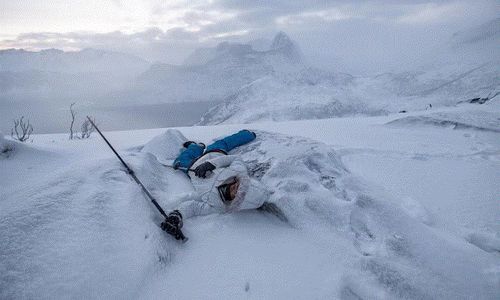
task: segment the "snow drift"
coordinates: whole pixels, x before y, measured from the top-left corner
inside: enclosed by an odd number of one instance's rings
[[[341,254],[335,254],[336,262],[326,263],[333,269],[340,270],[340,281],[330,283],[338,290],[324,293],[321,297],[364,298],[380,299],[393,298],[406,298],[410,299],[478,297],[488,299],[495,297],[495,280],[487,274],[496,260],[478,248],[472,246],[465,240],[450,240],[428,225],[425,209],[418,214],[410,214],[399,202],[351,175],[332,148],[321,143],[306,139],[258,131],[256,141],[236,149],[233,153],[240,155],[247,164],[251,175],[265,184],[273,193],[269,203],[262,208],[263,212],[271,214],[290,226],[322,240],[330,240],[334,243],[337,251],[347,251]],[[233,269],[244,260],[241,256],[249,254],[241,251],[229,251],[233,255],[223,272]],[[191,279],[195,282],[203,278],[213,285],[218,285],[218,277],[225,278],[224,273],[206,274],[202,273]],[[191,232],[212,217],[196,219],[185,224],[187,232]],[[288,285],[294,296],[308,294]],[[252,243],[259,245],[259,238],[255,235]],[[298,251],[293,249],[283,249],[283,253]],[[214,294],[223,297],[228,296],[220,291]],[[309,257],[307,262],[315,264],[315,260]],[[186,297],[199,295],[194,291]],[[221,241],[224,247],[234,247]],[[255,250],[263,251],[261,255],[266,256],[267,250]],[[250,275],[250,281],[259,281]],[[238,223],[238,215],[232,220]],[[455,261],[453,265],[448,264],[450,260]],[[183,284],[174,280],[174,284]],[[463,274],[472,275],[464,278]]]
[[[495,266],[499,261],[491,254],[497,251],[495,240],[476,235],[465,239],[445,234],[432,226],[424,210],[409,214],[400,202],[351,174],[332,147],[311,139],[257,131],[257,140],[234,151],[247,163],[251,176],[265,184],[273,193],[269,203],[257,211],[199,217],[186,220],[184,230],[190,241],[182,246],[156,226],[162,219],[115,157],[74,160],[69,164],[58,164],[52,173],[32,181],[29,187],[2,191],[2,209],[0,213],[0,232],[5,243],[0,243],[0,298],[139,298],[193,298],[208,297],[232,299],[245,297],[378,299],[397,298],[419,299],[426,298],[471,298],[494,299],[496,295]],[[142,146],[130,148],[122,154],[136,174],[166,210],[172,209],[193,191],[189,178],[180,172],[164,166],[158,161],[172,159],[181,148],[183,139],[170,130]],[[491,252],[486,252],[470,243],[475,243]],[[8,170],[17,170],[12,164]]]
[[[3,153],[7,151],[8,147],[7,141],[6,141],[2,132],[0,130],[0,153]]]
[[[441,112],[418,116],[410,116],[396,119],[387,123],[388,125],[393,126],[421,125],[426,126],[433,126],[456,129],[466,129],[483,131],[500,132],[500,120],[497,113],[481,110],[471,110],[466,113],[468,114],[453,112]]]

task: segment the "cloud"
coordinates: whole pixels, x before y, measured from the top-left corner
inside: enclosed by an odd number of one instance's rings
[[[189,31],[183,28],[173,28],[165,31],[159,28],[154,27],[135,33],[126,33],[119,31],[104,33],[81,32],[55,33],[46,32],[21,34],[17,38],[9,40],[5,40],[1,42],[2,48],[23,48],[31,50],[37,50],[51,48],[57,48],[65,50],[77,50],[87,48],[93,48],[117,51],[129,53],[143,57],[152,61],[160,60],[164,61],[170,56],[172,57],[171,62],[176,62],[181,59],[181,52],[188,48],[192,49],[200,43],[198,33]]]
[[[0,15],[8,16],[0,22],[0,48],[26,48],[32,50],[50,48],[72,50],[91,48],[110,50],[134,54],[152,61],[179,63],[196,48],[212,46],[223,40],[242,42],[259,38],[270,39],[279,30],[285,31],[301,46],[304,53],[312,62],[335,69],[342,67],[344,71],[369,72],[413,62],[417,56],[430,51],[437,43],[449,39],[453,33],[479,24],[496,17],[497,0],[478,0],[473,2],[462,0],[424,0],[404,1],[388,0],[366,1],[329,1],[321,0],[299,1],[277,0],[225,0],[199,1],[175,0],[171,1],[153,0],[136,1],[128,0],[89,0],[97,11],[103,2],[103,12],[92,16],[88,5],[63,6],[71,18],[55,13],[57,24],[52,26],[51,11],[44,7],[43,23],[39,12],[29,10],[29,4],[18,8],[13,1]],[[33,0],[22,0],[39,8],[42,4]],[[85,23],[97,23],[83,30]],[[20,27],[23,33],[13,34]],[[84,13],[80,15],[80,9],[84,9]],[[41,28],[39,33],[35,29]]]
[[[297,25],[306,24],[314,21],[333,22],[351,19],[362,16],[360,16],[352,13],[340,8],[331,8],[333,9],[321,10],[309,11],[297,14],[283,16],[277,17],[275,21],[277,25],[285,26],[290,25]]]
[[[396,22],[400,23],[411,24],[438,23],[446,23],[451,19],[460,18],[460,16],[466,15],[467,7],[462,3],[448,3],[444,4],[430,3],[409,7],[408,12],[396,18]]]

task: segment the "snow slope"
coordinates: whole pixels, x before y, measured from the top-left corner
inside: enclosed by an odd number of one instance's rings
[[[494,102],[488,106],[468,104],[438,110],[374,117],[355,117],[306,121],[251,124],[259,135],[255,141],[236,150],[248,164],[252,175],[274,191],[270,205],[261,210],[193,218],[185,221],[185,234],[191,238],[187,244],[180,244],[162,232],[158,226],[161,218],[104,143],[95,135],[89,140],[68,141],[66,135],[37,135],[31,144],[14,143],[14,155],[0,156],[0,233],[4,242],[0,244],[0,298],[130,298],[215,299],[261,298],[408,299],[497,299],[500,274],[499,195],[500,140],[498,131],[478,130],[474,126],[453,128],[409,122],[393,122],[407,117],[468,116],[473,110],[476,116],[500,111]],[[165,209],[171,209],[193,190],[187,177],[161,165],[152,153],[164,159],[172,158],[178,147],[168,142],[179,139],[163,129],[105,133]],[[240,129],[242,125],[179,128],[187,138],[206,142]]]
[[[435,107],[454,105],[459,102],[477,98],[492,97],[500,93],[500,60],[484,63],[459,63],[436,67],[422,67],[417,70],[400,73],[388,73],[370,77],[356,77],[346,74],[327,72],[312,68],[303,68],[299,70],[284,72],[277,72],[261,78],[242,88],[206,113],[199,124],[204,125],[227,123],[249,123],[267,121],[276,121],[329,118],[361,114],[366,115],[380,115],[403,110],[424,110],[431,104]]]

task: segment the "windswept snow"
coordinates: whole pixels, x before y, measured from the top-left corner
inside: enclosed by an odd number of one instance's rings
[[[500,132],[500,120],[498,112],[490,112],[482,110],[469,110],[467,114],[456,112],[441,112],[417,116],[409,116],[394,120],[388,123],[391,125],[411,125],[422,125],[435,126],[456,129],[467,129]]]
[[[4,137],[3,133],[0,130],[0,153],[2,153],[7,152],[8,148],[8,144]]]
[[[252,124],[250,128],[258,132],[256,141],[234,150],[247,163],[251,175],[273,191],[270,203],[260,210],[191,218],[184,222],[184,232],[191,240],[181,245],[158,228],[161,218],[104,143],[96,135],[88,140],[68,141],[66,135],[39,135],[29,144],[14,143],[23,150],[7,157],[0,156],[0,233],[4,242],[0,244],[0,298],[113,298],[233,299],[237,298],[432,299],[496,299],[498,295],[500,258],[498,218],[499,142],[498,131],[419,126],[413,123],[387,124],[406,115],[397,114],[384,117],[357,117],[323,120]],[[164,209],[170,210],[193,193],[190,181],[183,173],[161,165],[175,157],[185,139],[174,131],[158,129],[154,130],[105,133]],[[212,140],[241,129],[241,125],[179,128],[187,138],[208,143]],[[413,116],[473,116],[485,107],[465,103],[460,107],[409,114]]]

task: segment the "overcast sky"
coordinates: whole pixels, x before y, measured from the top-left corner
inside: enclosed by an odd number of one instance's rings
[[[328,68],[359,74],[373,73],[399,68],[429,56],[436,49],[449,41],[453,33],[479,25],[500,16],[500,4],[498,0],[454,1],[394,1],[390,0],[374,1],[289,1],[233,0],[191,1],[175,0],[171,1],[151,0],[136,1],[128,0],[43,0],[0,0],[0,48],[24,48],[34,50],[49,48],[76,50],[89,47],[133,53],[151,61],[179,63],[196,47],[212,46],[223,40],[246,41],[262,38],[271,39],[276,32],[283,31],[298,43],[306,57],[311,63]]]

